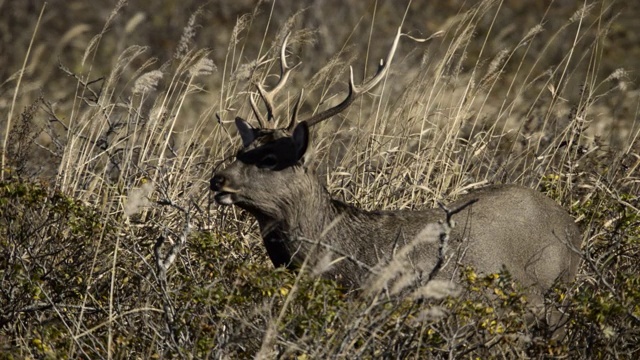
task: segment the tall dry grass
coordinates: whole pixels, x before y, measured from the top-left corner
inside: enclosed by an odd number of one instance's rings
[[[93,212],[102,229],[85,236],[87,252],[72,258],[81,272],[76,295],[61,299],[47,281],[31,277],[27,284],[39,293],[2,320],[3,349],[23,357],[213,357],[352,358],[505,356],[632,356],[639,313],[627,299],[639,299],[620,283],[632,283],[638,252],[638,207],[639,127],[637,121],[637,93],[626,69],[601,70],[607,54],[603,51],[617,22],[616,3],[600,2],[577,6],[559,19],[550,10],[526,28],[509,27],[510,2],[486,0],[449,16],[438,25],[445,35],[422,46],[403,41],[386,81],[346,111],[313,131],[316,169],[334,196],[367,209],[425,208],[490,183],[520,183],[547,193],[576,216],[585,230],[585,263],[578,282],[549,296],[550,307],[576,294],[566,337],[556,341],[545,323],[533,328],[522,321],[526,302],[506,274],[483,277],[468,269],[463,300],[441,298],[451,290],[431,284],[420,301],[376,291],[373,295],[345,299],[331,284],[270,268],[252,219],[238,210],[216,208],[207,192],[209,175],[233,154],[239,143],[230,125],[234,116],[251,117],[248,100],[257,81],[273,84],[281,38],[290,31],[289,63],[300,63],[288,89],[278,98],[280,117],[286,119],[299,90],[305,88],[303,112],[314,112],[340,101],[346,89],[349,64],[361,79],[374,72],[404,15],[385,2],[347,12],[348,25],[308,10],[283,14],[281,3],[259,4],[227,30],[226,47],[209,49],[196,46],[198,33],[216,26],[199,22],[209,11],[205,5],[186,19],[172,55],[155,59],[152,48],[125,41],[142,29],[145,20],[119,1],[95,36],[83,40],[82,54],[71,65],[59,64],[59,70],[73,86],[62,99],[22,91],[14,79],[3,84],[12,84],[12,107],[35,104],[6,126],[5,179],[47,176],[51,186]],[[413,3],[402,30],[425,35],[415,14],[421,3]],[[613,313],[587,304],[601,295],[619,305]],[[498,303],[473,289],[486,286],[498,295]],[[68,34],[70,39],[86,32],[84,28]],[[609,315],[612,320],[579,320]],[[28,75],[29,60],[18,71]],[[594,350],[593,344],[606,344],[602,352]],[[49,226],[66,227],[53,218]],[[62,269],[60,262],[52,262],[51,269]],[[337,48],[333,55],[325,54],[327,47]],[[30,265],[18,262],[31,275]],[[345,35],[338,41],[332,30]],[[17,252],[30,250],[13,244]]]

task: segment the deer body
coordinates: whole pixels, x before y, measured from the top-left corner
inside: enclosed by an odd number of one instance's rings
[[[377,74],[360,86],[354,85],[352,73],[347,98],[338,105],[298,123],[297,116],[301,95],[292,112],[292,118],[287,129],[269,129],[266,125],[273,117],[275,92],[282,87],[293,67],[288,66],[285,59],[286,37],[281,50],[281,77],[277,85],[269,93],[259,84],[258,91],[268,110],[268,118],[261,115],[253,98],[250,103],[261,127],[255,128],[239,117],[235,123],[244,146],[237,152],[235,162],[213,176],[209,183],[218,204],[239,206],[249,212],[257,219],[268,254],[274,265],[295,268],[304,263],[314,266],[329,258],[330,265],[323,275],[338,280],[345,288],[357,288],[363,286],[377,265],[389,262],[399,250],[415,241],[429,224],[445,220],[446,214],[442,209],[428,209],[420,211],[365,211],[332,198],[307,164],[306,154],[309,142],[309,127],[335,115],[350,105],[355,98],[379,83],[386,73],[402,33],[398,30],[392,49],[380,66]],[[466,194],[448,207],[453,208],[475,201],[453,216],[456,226],[451,230],[447,260],[438,273],[440,277],[455,278],[458,263],[471,265],[481,272],[498,272],[504,267],[537,298],[557,279],[568,281],[575,277],[580,259],[581,235],[571,216],[555,202],[534,190],[514,185],[495,185]],[[420,269],[431,270],[441,259],[437,242],[420,242],[407,256]]]
[[[411,243],[427,224],[445,220],[445,212],[440,209],[428,209],[420,211],[365,211],[331,198],[312,170],[304,164],[303,156],[306,150],[308,131],[306,123],[298,125],[290,138],[284,131],[278,130],[271,132],[253,128],[238,118],[237,125],[244,142],[249,145],[241,150],[236,161],[211,179],[211,189],[217,192],[215,199],[218,203],[227,205],[234,204],[250,212],[258,221],[268,255],[275,266],[299,267],[309,256],[309,265],[313,266],[329,253],[334,263],[324,275],[336,280],[348,289],[361,287],[371,274],[370,269],[391,259],[396,250]],[[542,294],[557,279],[568,281],[575,276],[580,257],[574,249],[579,249],[581,240],[580,232],[570,215],[552,200],[533,190],[515,185],[495,185],[465,195],[449,206],[454,208],[471,200],[477,201],[452,217],[456,224],[450,235],[450,260],[440,273],[440,277],[454,277],[458,263],[471,265],[481,272],[498,272],[504,267],[523,285],[531,288],[533,294]],[[438,244],[425,243],[416,248],[411,255],[413,261],[428,270],[435,265],[438,254]]]
[[[491,186],[466,195],[449,206],[456,207],[472,200],[478,201],[453,218],[457,225],[451,231],[449,244],[451,260],[440,272],[440,277],[452,278],[458,264],[473,265],[477,271],[487,273],[499,272],[503,266],[526,287],[534,286],[540,294],[548,289],[556,279],[569,281],[576,275],[579,258],[570,247],[579,248],[580,233],[569,215],[551,200],[532,190],[517,186]],[[339,250],[332,258],[347,256],[333,265],[325,275],[335,280],[348,289],[359,288],[370,278],[370,271],[350,259],[356,259],[371,268],[389,261],[399,249],[410,244],[428,224],[445,220],[445,213],[440,209],[388,211],[365,211],[332,199],[325,193],[325,200],[313,199],[312,204],[324,203],[323,207],[304,207],[296,209],[301,215],[293,224],[283,219],[275,221],[260,221],[260,227],[268,254],[275,266],[299,266],[307,255],[312,257],[311,265],[332,247]],[[429,270],[436,264],[438,245],[435,241],[418,247],[413,255],[414,261],[420,262],[420,267]],[[330,246],[315,245],[314,240]]]

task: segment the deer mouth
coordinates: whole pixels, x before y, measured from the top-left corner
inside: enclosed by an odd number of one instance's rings
[[[227,181],[224,177],[220,176],[214,176],[211,180],[210,188],[214,191],[214,200],[220,205],[231,205],[237,202],[237,196],[238,190],[232,187],[228,186]]]
[[[214,199],[219,205],[232,205],[237,201],[236,196],[234,192],[220,191],[216,193],[215,192]]]

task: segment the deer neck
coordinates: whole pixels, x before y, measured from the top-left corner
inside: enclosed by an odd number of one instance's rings
[[[310,239],[317,238],[322,232],[339,214],[329,193],[312,172],[305,172],[303,176],[297,177],[296,182],[289,185],[286,191],[286,196],[279,198],[276,204],[271,204],[270,209],[257,209],[251,212],[257,219],[263,235],[273,231],[279,231],[291,237],[304,237]]]
[[[269,255],[275,266],[290,266],[294,263],[300,263],[312,250],[316,241],[326,244],[332,242],[333,233],[338,232],[346,205],[332,199],[329,193],[312,172],[308,170],[298,176],[295,182],[287,185],[287,196],[279,199],[276,204],[270,204],[269,208],[259,209],[247,209],[257,220]]]

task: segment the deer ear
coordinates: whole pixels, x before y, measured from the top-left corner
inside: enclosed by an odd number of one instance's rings
[[[239,117],[236,117],[235,122],[237,129],[242,140],[243,146],[246,147],[250,145],[254,141],[256,137],[255,129],[245,120]]]
[[[309,128],[307,122],[303,121],[296,126],[292,134],[292,138],[296,153],[296,161],[299,161],[305,154],[307,150],[309,141]]]

